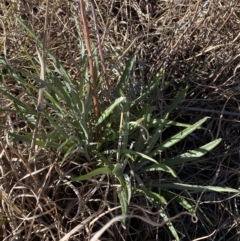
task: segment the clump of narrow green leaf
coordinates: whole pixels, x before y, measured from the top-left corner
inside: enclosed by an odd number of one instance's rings
[[[130,98],[128,89],[132,71],[137,58],[133,56],[127,63],[114,90],[114,96],[107,106],[102,104],[100,116],[97,120],[93,114],[92,93],[89,83],[88,74],[87,59],[83,57],[83,65],[81,78],[78,84],[73,81],[60,62],[48,50],[47,55],[51,65],[46,68],[47,78],[44,82],[45,88],[45,109],[42,113],[42,126],[48,126],[48,132],[40,132],[35,144],[41,147],[53,149],[62,153],[61,164],[74,154],[84,156],[86,162],[93,161],[97,163],[92,170],[84,174],[80,174],[73,178],[72,182],[83,182],[103,174],[111,176],[117,197],[121,207],[122,215],[128,215],[128,207],[131,202],[132,195],[136,193],[146,198],[156,208],[163,220],[167,222],[167,226],[176,240],[180,240],[178,234],[165,209],[168,202],[173,199],[192,215],[196,215],[195,211],[196,201],[189,202],[190,191],[205,192],[220,192],[237,193],[237,190],[225,187],[203,186],[179,182],[175,167],[195,161],[213,149],[220,143],[222,139],[217,139],[191,150],[181,153],[170,158],[161,155],[186,138],[208,121],[208,117],[204,117],[191,125],[170,120],[170,115],[184,97],[187,91],[187,87],[181,90],[159,119],[152,116],[149,98],[156,93],[161,77],[161,73],[157,74],[150,84],[143,88],[143,93],[134,99]],[[5,89],[0,87],[0,93],[12,101],[15,109],[3,110],[16,112],[32,129],[37,117],[35,108],[21,101]],[[26,74],[28,78],[34,79],[33,83],[28,81],[16,71],[1,57],[1,61],[19,86],[25,90],[36,106],[36,95],[37,89],[36,84],[42,84],[42,80],[32,74]],[[32,133],[9,133],[13,141],[21,141],[31,144]],[[162,141],[161,137],[164,130],[173,126],[181,128],[179,132]],[[37,36],[19,19],[21,25],[36,42],[41,46]],[[147,181],[149,176],[163,174],[168,178],[166,182],[159,179]],[[101,125],[102,139],[96,139],[94,135],[97,131],[97,127]],[[175,190],[186,190],[187,196],[180,195]],[[32,58],[33,67],[37,69],[38,60]],[[122,219],[122,227],[126,227],[126,220]],[[96,62],[95,67],[100,65]],[[80,46],[84,47],[81,41]],[[82,48],[81,53],[85,54]]]

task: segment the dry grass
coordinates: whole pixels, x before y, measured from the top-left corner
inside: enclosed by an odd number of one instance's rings
[[[188,83],[190,90],[184,101],[172,114],[172,118],[190,124],[206,115],[212,117],[204,131],[200,131],[180,145],[178,145],[167,154],[172,155],[183,149],[188,150],[212,138],[223,137],[221,146],[196,163],[179,168],[180,181],[202,185],[221,185],[239,189],[239,133],[240,89],[239,85],[240,71],[240,0],[199,0],[157,1],[127,0],[117,1],[95,0],[95,7],[98,31],[101,38],[106,75],[112,89],[128,58],[136,52],[138,61],[133,74],[133,84],[137,95],[144,85],[160,70],[163,76],[158,93],[152,100],[153,114],[159,116],[181,87]],[[13,237],[23,240],[59,240],[72,231],[72,235],[68,240],[90,240],[91,235],[109,221],[120,209],[113,197],[111,201],[106,198],[113,195],[114,183],[106,174],[97,179],[92,179],[80,186],[73,185],[69,180],[76,175],[90,171],[96,163],[72,156],[64,165],[58,164],[62,153],[39,148],[35,165],[29,165],[27,161],[29,146],[23,142],[12,143],[7,134],[9,130],[2,128],[0,132],[0,167],[1,177],[0,195],[3,201],[0,206],[0,220],[8,218],[8,222],[3,222],[0,228],[0,239],[9,241]],[[26,54],[36,55],[36,44],[27,35],[16,21],[15,14],[21,18],[42,40],[45,14],[45,2],[35,0],[9,1],[0,2],[0,9],[1,53],[16,70],[24,76],[29,72],[37,74]],[[174,222],[182,240],[240,240],[239,217],[239,198],[221,194],[203,193],[194,195],[202,212],[197,223],[191,222],[191,217],[183,217]],[[48,47],[62,63],[76,82],[81,73],[81,53],[79,52],[77,32],[70,6],[72,1],[50,1],[50,18],[48,32]],[[104,235],[103,240],[158,240],[172,240],[167,228],[157,229],[139,220],[130,219],[127,223],[127,229],[123,230],[119,225],[113,225]],[[0,112],[0,127],[8,126],[12,132],[19,133],[23,131],[30,132],[30,128],[21,120],[21,116],[8,112]],[[154,222],[159,218],[147,201],[140,197],[133,195],[128,212],[137,215],[148,215]],[[1,67],[1,74],[5,75],[5,87],[19,99],[32,107],[33,103],[14,80],[5,73],[5,69]],[[97,37],[90,2],[86,4],[87,21],[90,29],[90,37],[97,45]],[[168,205],[169,216],[174,216],[177,207],[171,201]],[[11,103],[0,96],[1,107],[12,109]],[[211,219],[213,226],[209,226],[204,223],[203,213],[207,214]],[[78,1],[73,1],[74,6],[78,7]]]

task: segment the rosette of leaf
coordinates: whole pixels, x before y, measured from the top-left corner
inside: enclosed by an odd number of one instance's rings
[[[127,214],[128,205],[131,201],[132,195],[137,193],[146,197],[158,211],[163,220],[168,222],[168,227],[175,238],[179,240],[178,235],[172,223],[167,221],[170,218],[164,208],[169,201],[173,199],[197,219],[196,212],[196,201],[191,203],[188,201],[191,195],[188,191],[193,191],[201,192],[205,191],[226,192],[239,192],[235,189],[210,186],[202,186],[179,182],[178,176],[175,171],[175,166],[183,165],[196,160],[215,148],[221,142],[220,138],[212,141],[192,150],[178,154],[170,158],[165,157],[161,155],[173,146],[182,141],[203,125],[209,118],[205,117],[192,124],[185,124],[169,120],[170,113],[174,110],[187,92],[187,87],[178,93],[178,94],[163,114],[161,118],[152,118],[150,103],[151,96],[155,93],[161,77],[160,74],[155,77],[149,86],[145,87],[142,95],[131,101],[126,98],[128,91],[127,87],[130,79],[132,69],[137,58],[133,57],[127,64],[121,76],[116,89],[116,96],[119,96],[102,114],[97,123],[105,127],[102,142],[98,144],[104,151],[100,153],[97,149],[93,153],[103,162],[104,166],[94,170],[85,175],[80,176],[75,178],[74,181],[79,181],[86,180],[100,174],[111,174],[115,176],[118,183],[117,195],[121,204],[123,216]],[[161,136],[164,129],[172,126],[176,126],[182,130],[163,141]],[[185,190],[186,196],[179,195],[175,190]],[[119,124],[119,128],[116,130],[116,120]],[[164,180],[161,179],[162,174],[166,174]],[[123,220],[121,225],[125,226],[125,220]],[[106,146],[111,147],[115,147],[107,150]]]
[[[195,210],[196,202],[189,203],[188,199],[192,197],[188,191],[192,190],[201,192],[205,191],[228,192],[239,192],[230,188],[192,185],[180,182],[175,171],[176,166],[195,161],[217,146],[222,139],[214,140],[195,149],[180,153],[170,158],[164,155],[171,147],[182,141],[199,128],[209,117],[205,117],[192,124],[185,124],[169,120],[170,113],[174,110],[187,92],[187,88],[181,90],[159,119],[152,116],[151,107],[151,102],[156,94],[161,78],[161,73],[157,74],[145,87],[141,86],[141,93],[134,90],[134,86],[131,82],[132,71],[136,63],[136,56],[132,57],[126,64],[124,70],[120,75],[116,87],[112,92],[114,97],[111,104],[106,108],[106,103],[100,104],[101,114],[97,120],[93,113],[92,94],[90,86],[88,63],[81,35],[78,28],[80,51],[82,55],[81,77],[77,84],[73,80],[58,60],[48,50],[46,54],[51,65],[46,67],[45,95],[45,108],[42,112],[42,119],[41,128],[47,131],[40,131],[36,140],[36,145],[45,148],[51,148],[62,153],[62,164],[70,157],[74,155],[81,155],[81,160],[98,163],[89,173],[72,178],[73,182],[83,182],[97,176],[104,174],[112,176],[113,183],[116,188],[115,192],[121,205],[123,215],[128,214],[128,207],[134,193],[139,194],[146,198],[156,209],[167,225],[175,239],[179,240],[178,235],[165,210],[166,205],[172,198],[192,215],[196,215]],[[25,121],[27,126],[33,129],[36,122],[36,93],[38,89],[37,84],[44,82],[32,74],[28,73],[23,76],[9,66],[5,59],[0,59],[21,90],[35,103],[31,106],[9,92],[6,86],[0,89],[0,93],[12,102],[12,107],[2,110],[16,113],[22,121]],[[12,142],[17,141],[31,143],[32,133],[8,131]],[[162,141],[162,130],[172,126],[176,126],[182,130]],[[19,20],[19,22],[29,35],[41,46],[41,43],[33,32]],[[38,60],[29,57],[33,68],[39,73],[39,65]],[[95,74],[99,72],[99,63],[98,56],[94,55],[95,62],[94,69]],[[175,190],[186,190],[186,196],[179,195]],[[95,132],[101,131],[101,138],[96,138]],[[132,91],[137,93],[133,99]],[[96,90],[100,90],[101,82]],[[163,174],[167,178],[160,179]],[[124,228],[125,218],[122,222]]]

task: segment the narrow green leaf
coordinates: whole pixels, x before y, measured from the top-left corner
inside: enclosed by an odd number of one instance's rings
[[[68,148],[66,153],[65,153],[63,158],[61,162],[61,164],[63,164],[67,158],[72,152],[74,148],[76,148],[75,144],[74,146],[73,144],[72,146]]]
[[[143,188],[139,188],[135,190],[137,191],[136,192],[140,193],[147,197],[152,203],[155,202],[159,202],[166,205],[167,203],[166,199],[162,196],[158,194],[155,192],[148,191],[147,189]]]
[[[185,209],[189,212],[193,214],[194,215],[195,215],[195,211],[194,206],[189,203],[184,197],[178,194],[173,193],[167,190],[161,189],[161,193],[168,201],[172,201],[173,200],[177,202]],[[192,196],[188,193],[188,194],[190,197]],[[193,200],[195,204],[196,205],[195,201]]]
[[[96,158],[100,160],[111,170],[115,169],[114,168],[114,166],[111,161],[107,160],[109,159],[107,158],[101,153],[96,150],[93,150],[94,158]]]
[[[159,163],[156,161],[156,160],[145,154],[131,150],[128,150],[124,149],[126,150],[121,150],[121,153],[131,154],[132,155],[136,155],[148,160],[157,164]]]
[[[52,93],[48,94],[47,88],[51,91],[56,95],[61,98],[61,100],[65,102],[71,109],[72,105],[72,101],[70,96],[62,85],[57,82],[56,81],[57,78],[53,78],[55,84],[44,81],[37,77],[32,78],[37,81],[41,84],[41,82],[45,86],[47,91],[46,96],[47,97],[49,98],[51,94]]]
[[[31,143],[32,134],[30,135],[20,135],[13,133],[9,133],[9,134],[12,138],[12,140],[13,142],[18,141],[29,143]],[[40,146],[41,147],[47,147],[55,149],[59,148],[59,146],[60,144],[54,142],[46,141],[36,140],[36,145]]]
[[[17,16],[16,17],[17,21],[19,22],[22,27],[26,30],[31,37],[39,43],[40,43],[39,38],[35,35],[33,31],[31,31],[29,27]]]
[[[123,173],[122,172],[121,167],[122,169],[122,165],[119,163],[117,163],[112,171],[113,175],[114,173],[119,182],[121,186],[123,191],[124,191],[124,194],[127,202],[128,198],[129,200],[128,194],[128,190],[126,180]]]
[[[179,237],[176,230],[173,225],[171,221],[169,221],[169,217],[167,213],[166,212],[163,207],[158,204],[156,205],[158,208],[158,210],[160,215],[166,223],[166,225],[172,234],[176,241],[180,241]]]
[[[125,194],[125,190],[124,192],[123,188],[120,187],[117,191],[119,201],[121,206],[122,214],[122,215],[126,215],[127,213],[128,207],[126,198]],[[123,228],[126,229],[126,218],[122,219],[121,223]]]
[[[129,124],[130,114],[129,105],[125,100],[123,103],[123,116],[124,122],[122,128],[122,133],[119,134],[122,134],[123,132],[123,136],[121,146],[122,149],[126,149],[128,145],[129,133]]]
[[[59,61],[48,51],[46,51],[48,56],[52,59],[54,65],[57,71],[65,81],[64,83],[68,88],[69,92],[71,89],[72,85],[72,81],[69,75],[65,69],[63,67]],[[32,37],[38,44],[38,45],[42,47],[43,45],[42,43],[33,31],[23,22],[20,18],[16,17],[18,22],[19,22],[22,27],[26,30],[30,37]]]
[[[150,161],[141,159],[137,161],[136,165],[134,165],[134,168],[135,172],[140,173],[141,173],[144,168],[150,163],[148,162]]]
[[[130,179],[127,175],[122,173],[121,166],[121,165],[119,162],[111,173],[115,174],[115,175],[118,180],[120,184],[120,188],[118,190],[118,197],[121,205],[122,215],[126,215],[127,214],[128,206],[129,201],[130,203],[131,195],[131,188]],[[125,223],[126,223],[126,219],[124,219],[123,218],[122,223],[123,228],[126,228]]]
[[[181,123],[179,122],[173,121],[166,119],[152,119],[149,123],[149,127],[153,127],[161,125],[161,126],[165,127],[174,126],[188,128],[186,127],[190,127],[193,125]]]
[[[0,93],[6,97],[6,98],[10,100],[14,103],[18,110],[21,110],[25,112],[25,113],[32,114],[36,114],[36,111],[32,109],[22,101],[15,97],[11,94],[6,91],[4,91],[4,90],[0,88]]]
[[[162,132],[163,126],[160,125],[158,126],[152,131],[151,132],[150,134],[151,136],[150,140],[147,142],[147,146],[145,151],[146,153],[150,153],[153,148],[154,148],[156,144],[159,140],[160,136]]]
[[[164,119],[154,119],[150,121],[148,125],[149,129],[151,127],[156,127],[155,129],[151,131],[151,137],[147,144],[146,151],[148,153],[153,149],[159,139],[163,128],[173,125],[174,126],[191,128],[192,126],[193,125],[185,124],[181,123]],[[197,130],[199,128],[198,126]]]
[[[71,3],[71,11],[73,15],[76,28],[77,32],[78,36],[77,34],[77,38],[79,41],[79,45],[81,48],[81,55],[82,57],[85,53],[85,51],[84,47],[85,47],[83,43],[81,28],[80,26],[78,13],[76,11],[74,6],[72,5],[75,5]]]
[[[178,183],[160,183],[156,184],[154,183],[153,182],[152,187],[156,187],[173,189],[184,190],[195,191],[199,192],[204,191],[208,192],[211,191],[223,193],[229,192],[227,193],[240,193],[240,191],[236,189],[226,187],[212,186],[206,186],[194,185]]]
[[[200,156],[201,157],[210,151],[214,148],[220,143],[222,139],[220,138],[213,141],[194,150],[189,151],[183,154],[177,156],[173,158],[165,160],[164,161],[168,166],[172,166],[189,162],[197,160]]]
[[[164,164],[153,164],[144,169],[144,171],[150,172],[155,171],[161,171],[170,173],[173,177],[177,177],[174,171],[168,166]]]
[[[143,92],[143,94],[141,95],[131,103],[131,108],[135,107],[136,106],[142,101],[146,98],[155,90],[156,90],[157,86],[159,86],[159,79],[156,80],[148,86],[147,87]]]
[[[179,240],[179,238],[175,229],[171,222],[170,223],[169,218],[167,214],[162,206],[163,204],[166,205],[167,203],[166,199],[161,195],[158,194],[154,192],[148,191],[145,187],[140,178],[137,174],[136,177],[136,179],[138,183],[141,188],[137,189],[136,188],[136,192],[143,194],[154,206],[158,209],[159,213],[163,219],[168,224],[166,224],[169,229],[176,240]]]
[[[121,105],[119,104],[127,99],[124,97],[119,97],[119,98],[115,100],[113,104],[106,109],[102,114],[96,124],[96,126],[100,124],[111,114],[114,109],[115,108],[119,105]]]
[[[146,146],[146,142],[148,143],[150,139],[149,130],[148,131],[149,125],[149,123],[151,119],[151,109],[150,105],[146,105],[143,109],[143,114],[144,118],[141,118],[136,121],[138,124],[143,126],[144,128],[143,130],[141,127],[140,132],[136,141],[136,150],[138,150],[140,152],[144,152],[144,150]]]
[[[140,189],[144,190],[148,190],[147,189],[144,184],[139,175],[135,173],[135,179],[136,179],[138,186],[139,184]]]
[[[123,74],[122,74],[118,84],[117,85],[116,90],[118,91],[122,89],[122,84],[125,83],[125,85],[128,81],[130,76],[130,74],[136,61],[136,57],[135,55],[127,61],[126,66],[123,72]]]
[[[127,202],[129,205],[131,198],[132,194],[132,190],[131,181],[128,175],[127,174],[123,174],[125,180],[127,191]]]
[[[98,175],[107,174],[111,173],[111,170],[107,167],[103,167],[95,169],[94,170],[84,175],[82,175],[78,177],[73,178],[72,181],[80,181],[87,180],[93,177]]]
[[[175,109],[176,109],[177,106],[184,97],[186,95],[188,88],[188,86],[185,87],[185,88],[180,91],[174,99],[174,100],[170,106],[168,107],[163,116],[164,119],[168,119],[169,116],[171,112]]]
[[[173,136],[169,138],[156,148],[151,154],[151,156],[160,153],[170,147],[174,145],[182,140],[194,131],[204,123],[208,118],[209,117],[205,117],[203,118],[191,126],[185,129]]]

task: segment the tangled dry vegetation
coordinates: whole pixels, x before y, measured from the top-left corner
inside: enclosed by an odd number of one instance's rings
[[[211,117],[203,132],[199,132],[172,148],[168,155],[173,155],[184,149],[189,150],[203,141],[219,137],[223,138],[221,145],[209,154],[192,165],[179,167],[179,178],[188,184],[197,182],[201,185],[215,185],[239,188],[239,166],[240,74],[240,0],[182,0],[172,1],[150,0],[146,1],[140,0],[94,0],[94,4],[99,35],[101,39],[106,69],[106,76],[113,91],[119,71],[124,68],[126,61],[135,53],[137,57],[137,63],[133,70],[132,81],[136,96],[157,72],[162,72],[162,77],[157,95],[152,98],[152,111],[154,116],[159,116],[181,88],[188,84],[189,88],[187,96],[171,114],[171,118],[185,123],[191,123],[205,116]],[[10,240],[14,237],[23,240],[90,240],[91,235],[108,222],[115,214],[120,213],[119,205],[112,200],[106,199],[113,187],[108,176],[90,180],[82,186],[76,186],[67,179],[81,172],[91,170],[92,162],[87,162],[79,156],[72,156],[61,166],[59,162],[62,152],[42,148],[38,153],[36,166],[29,166],[25,161],[30,147],[24,142],[11,142],[4,127],[9,126],[12,132],[31,131],[17,114],[0,111],[1,129],[0,161],[1,167],[0,191],[1,195],[0,216],[3,220],[0,229],[0,240]],[[0,2],[1,55],[6,57],[9,64],[23,76],[37,71],[29,60],[28,55],[36,56],[36,44],[17,22],[16,15],[21,19],[42,39],[46,6],[45,1],[30,0],[18,1],[9,0]],[[239,217],[239,197],[213,193],[198,193],[194,196],[202,211],[196,224],[188,217],[181,217],[175,220],[174,224],[182,240],[240,240]],[[82,59],[71,6],[78,8],[78,1],[56,0],[50,2],[50,15],[47,46],[68,71],[74,81],[78,81],[80,75]],[[172,240],[168,230],[164,228],[157,228],[136,219],[129,219],[125,230],[116,224],[109,228],[100,240]],[[133,196],[129,208],[129,213],[141,215],[145,213],[155,222],[158,217],[146,200]],[[4,86],[20,100],[32,107],[33,103],[13,79],[5,77]],[[90,2],[86,0],[86,12],[92,41],[97,44],[96,30]],[[204,213],[211,217],[213,225],[208,227],[200,218]],[[176,213],[177,207],[171,202],[167,206],[168,214],[173,217]],[[0,96],[1,108],[11,108],[11,102]],[[103,100],[106,93],[104,88],[100,94]],[[1,75],[6,75],[4,67],[1,67]]]

